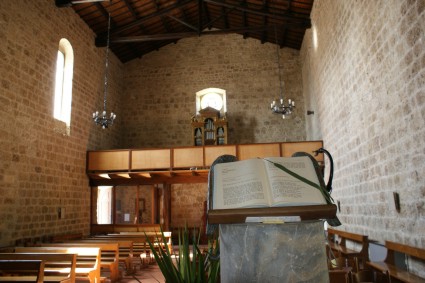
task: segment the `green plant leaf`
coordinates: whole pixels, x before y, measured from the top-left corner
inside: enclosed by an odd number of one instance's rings
[[[313,182],[305,178],[290,170],[283,165],[278,163],[276,163],[267,159],[263,159],[271,163],[276,167],[305,183],[319,190],[325,199],[327,203],[328,204],[332,204],[334,203],[333,199],[325,188],[320,185]]]
[[[157,238],[158,243],[163,243],[163,249],[160,244],[158,251],[153,244],[152,244],[147,236],[146,238],[150,248],[167,283],[214,283],[218,282],[220,275],[219,261],[215,257],[218,253],[218,237],[211,240],[216,242],[214,249],[209,247],[207,253],[204,253],[199,249],[200,231],[197,236],[195,232],[194,232],[191,237],[186,225],[184,230],[178,230],[178,255],[168,248],[168,244],[161,226],[161,237]],[[189,239],[192,239],[192,250],[191,248]],[[193,258],[191,260],[190,256],[191,250],[193,254]],[[175,262],[173,262],[173,258],[175,258]]]

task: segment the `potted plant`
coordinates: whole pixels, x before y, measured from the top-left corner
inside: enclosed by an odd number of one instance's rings
[[[158,239],[158,243],[162,243],[157,248],[147,239],[151,250],[162,273],[167,283],[214,283],[219,282],[220,274],[220,265],[218,257],[219,253],[219,246],[218,237],[212,237],[208,242],[208,246],[207,250],[200,250],[199,245],[200,233],[196,236],[194,231],[191,236],[186,226],[184,229],[178,231],[178,251],[170,250],[161,227],[161,239]],[[189,245],[191,239],[192,245]]]

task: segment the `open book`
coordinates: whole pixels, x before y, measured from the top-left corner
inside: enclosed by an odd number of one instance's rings
[[[213,209],[223,209],[246,208],[315,205],[322,205],[327,203],[320,190],[294,177],[277,167],[272,162],[282,165],[293,172],[316,184],[320,185],[319,179],[321,176],[317,174],[311,159],[305,155],[301,157],[272,157],[264,159],[254,159],[225,163],[215,164],[214,169]]]

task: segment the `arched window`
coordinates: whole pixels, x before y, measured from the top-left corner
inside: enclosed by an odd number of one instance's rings
[[[196,114],[199,114],[199,111],[208,107],[214,108],[215,109],[219,111],[221,115],[225,115],[227,111],[226,102],[226,92],[224,89],[214,88],[208,88],[197,92],[196,95]]]
[[[54,118],[64,122],[68,129],[70,126],[71,114],[72,92],[73,66],[74,59],[72,46],[69,41],[64,38],[60,40],[59,45],[56,68],[55,90],[54,103]]]

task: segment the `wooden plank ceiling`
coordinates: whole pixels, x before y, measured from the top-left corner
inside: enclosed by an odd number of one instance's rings
[[[231,33],[239,34],[245,38],[251,38],[256,39],[263,43],[267,42],[279,44],[280,47],[287,47],[300,50],[305,30],[311,26],[310,15],[314,0],[110,0],[55,0],[58,8],[71,6],[76,12],[96,34],[95,44],[99,47],[106,46],[108,19],[108,14],[111,14],[110,48],[119,59],[124,63],[156,50],[171,43],[177,43],[179,39],[214,34],[218,36]]]

